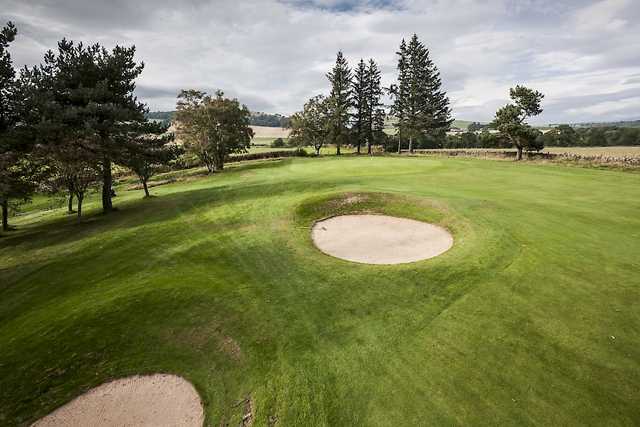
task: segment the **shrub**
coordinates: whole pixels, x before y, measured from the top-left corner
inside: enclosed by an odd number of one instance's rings
[[[280,148],[285,147],[285,143],[283,139],[284,138],[276,138],[271,144],[271,148]]]

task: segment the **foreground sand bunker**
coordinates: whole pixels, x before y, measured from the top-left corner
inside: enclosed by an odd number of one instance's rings
[[[453,239],[450,233],[442,227],[414,220],[380,215],[341,215],[317,222],[312,228],[312,238],[315,244],[322,252],[335,257],[359,263],[376,264],[397,264],[413,262],[438,256],[448,250],[453,244]]]
[[[36,427],[59,427],[92,426],[101,427],[124,426],[170,426],[201,427],[204,419],[203,410],[200,398],[194,387],[183,378],[172,375],[159,374],[155,375],[130,377],[103,384],[78,397],[32,425]]]

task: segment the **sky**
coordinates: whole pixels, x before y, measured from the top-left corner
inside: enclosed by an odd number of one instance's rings
[[[288,114],[299,110],[309,97],[330,92],[326,75],[340,49],[354,66],[360,58],[374,58],[383,70],[383,85],[392,84],[396,78],[397,52],[400,41],[416,33],[429,49],[450,99],[454,118],[489,122],[497,109],[508,102],[508,88],[521,83],[544,93],[543,114],[532,123],[556,123],[640,119],[640,0],[217,0],[213,1],[197,0],[0,0],[0,21],[13,20],[20,34],[11,49],[16,67],[39,64],[47,50],[56,48],[57,41],[63,38],[106,45],[136,45],[138,57],[146,66],[137,84],[136,94],[154,111],[175,109],[176,94],[182,89],[223,90],[255,111]]]

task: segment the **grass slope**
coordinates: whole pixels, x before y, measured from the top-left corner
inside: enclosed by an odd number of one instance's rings
[[[142,201],[140,192],[118,191],[118,212],[108,216],[95,215],[96,202],[89,202],[89,218],[79,225],[58,211],[28,213],[15,222],[22,230],[0,240],[0,425],[26,425],[93,386],[112,378],[141,373],[172,372],[192,380],[204,400],[208,425],[238,425],[244,408],[236,403],[248,396],[254,401],[256,425],[353,425],[634,425],[640,416],[640,174],[469,159],[377,158],[347,156],[343,158],[299,159],[232,166],[222,174],[153,188],[156,197]],[[333,212],[372,210],[441,223],[452,231],[457,242],[447,254],[423,262],[397,266],[371,266],[348,263],[321,254],[310,242],[310,222]],[[346,204],[341,193],[365,192],[362,203]]]

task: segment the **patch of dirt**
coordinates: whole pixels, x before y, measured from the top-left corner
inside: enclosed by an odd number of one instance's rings
[[[367,200],[367,197],[363,195],[351,195],[341,200],[341,204],[344,206],[345,205],[350,205],[362,202]]]
[[[202,326],[185,329],[172,329],[163,334],[164,339],[170,342],[202,351],[210,351],[212,346],[217,346],[218,349],[237,362],[241,361],[243,357],[243,353],[241,347],[235,339],[223,333],[222,328],[215,324]]]
[[[400,218],[383,215],[341,215],[316,222],[312,229],[312,238],[315,245],[323,252],[334,257],[354,262],[369,264],[398,264],[419,261],[437,256],[445,252],[453,246],[453,238],[449,232],[441,227],[423,222],[404,218]]]
[[[327,207],[331,210],[337,210],[342,207],[351,206],[368,201],[369,197],[365,194],[353,193],[346,193],[341,197],[331,200],[327,202]]]
[[[87,392],[33,424],[32,427],[78,427],[82,426],[103,427],[130,426],[168,426],[201,427],[204,420],[204,413],[200,398],[194,387],[187,381],[179,376],[163,374],[144,376],[134,376],[105,383]]]
[[[236,341],[233,338],[226,336],[220,338],[220,346],[221,350],[230,356],[233,360],[238,361],[242,359],[242,351],[240,347]]]

